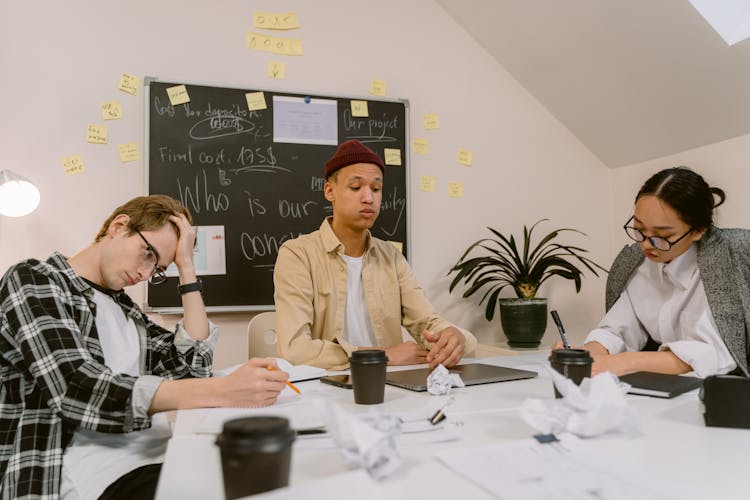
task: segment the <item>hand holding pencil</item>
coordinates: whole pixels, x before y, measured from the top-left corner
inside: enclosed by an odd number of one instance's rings
[[[288,380],[285,381],[285,382],[287,386],[297,393],[299,395],[301,395],[301,391],[293,384]],[[275,365],[269,365],[267,370],[273,371],[277,369]]]
[[[278,369],[276,362],[273,358],[252,358],[225,377],[221,377],[216,380],[222,385],[217,396],[220,406],[254,407],[267,406],[275,403],[288,380],[289,376],[287,372]]]

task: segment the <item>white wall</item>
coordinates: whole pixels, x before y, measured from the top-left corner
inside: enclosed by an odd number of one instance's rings
[[[132,1],[126,4],[73,0],[66,2],[3,2],[0,8],[0,95],[5,96],[0,131],[3,165],[30,177],[39,186],[43,200],[36,213],[21,219],[0,218],[0,272],[16,261],[31,256],[43,258],[56,249],[70,255],[90,241],[104,218],[117,204],[144,192],[143,162],[121,164],[117,158],[116,143],[136,141],[143,148],[144,105],[142,92],[134,98],[115,89],[121,72],[177,80],[316,93],[367,95],[371,78],[388,82],[388,96],[411,100],[411,136],[430,139],[430,155],[412,155],[412,265],[430,297],[447,318],[475,331],[483,342],[493,342],[500,322],[487,323],[475,302],[448,295],[445,274],[469,243],[486,235],[485,225],[516,233],[525,225],[545,217],[552,221],[541,229],[566,226],[586,231],[591,239],[570,239],[591,250],[591,257],[607,267],[612,257],[610,224],[613,218],[610,185],[612,173],[515,81],[431,0],[365,2],[328,0],[255,2],[228,0],[216,3],[193,0]],[[540,292],[559,310],[574,340],[580,340],[602,315],[604,280],[588,276],[578,296],[570,282],[553,281]],[[281,34],[304,40],[304,57],[272,56],[244,48],[245,33],[252,28],[252,11],[297,12],[303,29]],[[244,330],[249,314],[213,315],[225,334],[216,356],[219,366],[244,359]],[[110,145],[85,144],[86,125],[101,122],[99,103],[115,99],[122,103],[125,119],[109,124]],[[59,160],[70,154],[82,154],[87,170],[83,175],[65,177]],[[287,80],[273,81],[264,76],[268,59],[285,61]],[[433,194],[418,191],[419,176],[436,175],[439,189]],[[464,181],[466,196],[460,200],[447,198],[447,181]],[[422,114],[439,113],[442,127],[436,131],[422,131]],[[474,166],[468,168],[455,162],[457,148],[474,150]],[[556,334],[550,323],[544,343],[551,344]],[[131,293],[140,301],[144,291],[137,286]]]

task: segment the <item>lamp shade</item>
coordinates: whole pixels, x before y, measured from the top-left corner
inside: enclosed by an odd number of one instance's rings
[[[40,203],[40,192],[33,183],[24,177],[9,170],[4,169],[0,171],[0,215],[11,217],[20,217],[28,214],[34,211]]]

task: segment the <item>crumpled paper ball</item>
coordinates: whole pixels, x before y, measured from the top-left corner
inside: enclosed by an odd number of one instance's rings
[[[441,364],[440,364],[431,372],[427,379],[427,389],[430,394],[435,395],[446,395],[450,394],[452,387],[466,387],[459,374],[451,372]]]
[[[524,421],[544,434],[555,434],[569,432],[580,437],[592,437],[611,432],[636,432],[638,428],[637,414],[629,405],[625,398],[629,385],[619,381],[617,377],[609,372],[603,372],[591,378],[586,378],[579,386],[555,370],[548,367],[548,371],[552,377],[555,385],[563,397],[558,399],[528,399],[523,402],[519,410]]]

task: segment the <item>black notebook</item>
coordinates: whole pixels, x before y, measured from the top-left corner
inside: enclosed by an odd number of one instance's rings
[[[632,386],[627,393],[666,398],[672,398],[676,396],[700,387],[703,381],[701,378],[640,371],[618,377],[622,381],[627,383]]]

